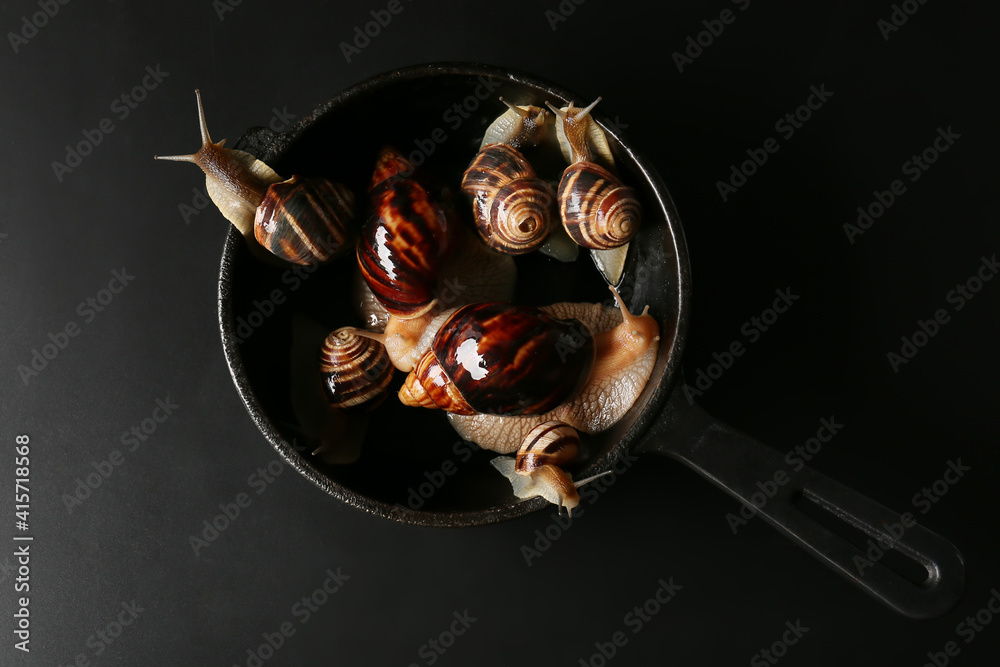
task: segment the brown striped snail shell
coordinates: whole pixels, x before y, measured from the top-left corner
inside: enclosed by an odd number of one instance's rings
[[[576,457],[580,447],[579,433],[569,425],[557,420],[549,420],[538,425],[527,434],[515,458],[515,470],[521,474],[528,474],[544,466],[553,465],[557,466],[571,461]]]
[[[354,194],[345,186],[325,179],[294,176],[285,180],[263,162],[246,152],[224,147],[225,140],[215,143],[210,138],[199,91],[196,90],[202,145],[198,152],[190,155],[156,156],[156,159],[193,162],[205,172],[208,193],[221,212],[249,239],[252,234],[258,243],[280,259],[300,265],[309,265],[323,263],[349,249],[353,238]]]
[[[570,237],[580,246],[592,249],[607,249],[619,247],[629,242],[637,232],[641,223],[642,211],[635,189],[622,185],[617,178],[605,169],[594,163],[578,162],[567,167],[560,182],[557,195],[562,223]]]
[[[370,191],[371,213],[365,223],[357,251],[358,262],[363,278],[372,292],[390,314],[405,318],[414,318],[429,312],[436,302],[437,281],[441,268],[451,252],[458,223],[451,207],[440,201],[418,180],[412,176],[415,167],[395,149],[386,147],[381,152],[374,172]]]
[[[475,223],[481,237],[488,246],[505,254],[518,255],[530,252],[542,245],[551,232],[554,216],[555,196],[549,184],[538,178],[529,163],[518,150],[505,144],[492,144],[481,149],[464,173],[462,184],[463,191],[472,198]]]
[[[257,210],[254,222],[255,237],[260,244],[277,256],[297,264],[306,265],[325,262],[350,246],[352,231],[344,224],[353,217],[354,195],[346,186],[323,179],[305,179],[293,176],[288,180],[271,185]]]
[[[548,237],[553,227],[555,197],[551,186],[539,178],[519,148],[538,144],[551,124],[552,115],[540,107],[515,105],[501,98],[509,108],[487,128],[480,150],[463,175],[462,189],[472,199],[475,224],[482,239],[491,248],[505,254],[518,255],[538,249]]]
[[[430,349],[423,355],[399,392],[400,400],[405,404],[417,407],[437,407],[449,412],[466,415],[479,413],[514,415],[542,414],[565,402],[589,376],[594,360],[594,339],[588,327],[575,319],[559,320],[536,308],[499,303],[469,304],[455,311],[436,333]]]
[[[569,236],[582,247],[600,250],[622,247],[637,233],[641,224],[642,210],[636,190],[623,184],[621,180],[598,162],[603,162],[609,167],[613,167],[613,158],[603,132],[589,115],[599,99],[584,109],[577,109],[571,102],[567,108],[559,109],[549,105],[561,122],[559,137],[570,164],[564,171],[557,192],[561,221]]]
[[[333,407],[347,411],[360,411],[375,407],[385,398],[395,371],[384,346],[375,340],[357,335],[351,327],[343,327],[329,334],[323,344],[320,354],[320,367],[323,389],[329,404]]]

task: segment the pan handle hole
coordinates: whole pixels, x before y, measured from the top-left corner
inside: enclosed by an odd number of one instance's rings
[[[881,531],[873,536],[846,519],[832,512],[823,505],[820,500],[806,491],[795,496],[792,501],[793,506],[834,534],[855,548],[858,552],[854,558],[855,571],[860,575],[877,565],[882,565],[895,572],[915,585],[923,587],[929,585],[932,574],[930,567],[894,547],[894,538],[889,530]]]

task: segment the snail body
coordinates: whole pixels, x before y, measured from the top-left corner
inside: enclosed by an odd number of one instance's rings
[[[437,282],[442,267],[452,252],[457,228],[457,220],[451,207],[440,201],[419,181],[411,176],[414,168],[397,150],[387,147],[380,154],[373,176],[370,191],[371,213],[365,223],[357,251],[358,263],[367,286],[388,312],[401,318],[417,318],[429,312],[437,301]]]
[[[212,142],[209,134],[199,91],[196,90],[202,146],[196,153],[190,155],[156,156],[156,159],[191,162],[199,166],[206,175],[206,185],[209,196],[223,214],[248,240],[252,248],[262,247],[281,260],[302,265],[319,264],[341,255],[350,247],[353,237],[354,195],[346,186],[322,178],[306,178],[295,175],[288,179],[279,176],[272,168],[248,153],[224,147],[225,141]]]
[[[485,134],[481,148],[463,175],[462,190],[472,199],[474,220],[479,233],[486,245],[499,252],[512,255],[524,254],[539,248],[549,236],[553,226],[555,194],[550,185],[538,177],[519,148],[538,144],[550,123],[551,114],[539,107],[514,105],[499,98],[510,108],[492,123]]]

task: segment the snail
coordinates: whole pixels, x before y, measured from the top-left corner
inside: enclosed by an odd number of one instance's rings
[[[617,284],[622,274],[628,243],[638,231],[641,224],[642,210],[636,190],[623,184],[609,169],[614,169],[614,159],[605,134],[589,114],[602,98],[598,98],[590,105],[579,110],[572,102],[561,110],[546,102],[549,107],[558,117],[557,136],[564,156],[570,164],[564,170],[558,189],[557,196],[562,224],[568,234],[578,245],[597,251],[592,253],[599,268],[611,284]]]
[[[575,319],[558,319],[537,308],[498,303],[467,305],[451,313],[437,331],[430,349],[419,360],[399,392],[400,400],[407,405],[439,409],[466,415],[480,413],[503,414],[543,414],[561,404],[576,392],[589,374],[594,363],[595,343],[588,327]]]
[[[593,304],[557,304],[539,309],[547,318],[530,313],[523,307],[500,304],[484,304],[443,314],[430,346],[407,377],[398,397],[406,405],[445,409],[454,429],[465,439],[502,454],[527,451],[533,428],[554,420],[572,430],[593,433],[608,429],[630,409],[650,377],[657,355],[659,324],[645,309],[640,315],[631,315],[614,286],[610,287],[620,309]],[[493,464],[511,480],[514,490],[542,496],[571,510],[579,500],[568,489],[577,487],[562,469],[526,465],[519,471],[501,461]],[[549,365],[560,357],[565,368],[555,371]],[[530,483],[520,479],[523,475],[531,478]]]
[[[509,457],[497,457],[490,463],[510,480],[514,495],[523,499],[541,496],[561,509],[566,506],[569,516],[580,501],[578,488],[608,473],[603,473],[575,482],[558,466],[574,460],[580,448],[579,435],[575,429],[556,419],[539,424],[528,432],[516,456],[512,461]]]
[[[367,410],[377,407],[388,394],[388,388],[393,376],[394,369],[384,346],[375,340],[357,335],[352,327],[343,327],[327,335],[320,352],[320,372],[325,395],[331,407],[351,412]]]
[[[389,313],[403,319],[420,318],[430,312],[437,301],[437,281],[442,267],[452,252],[458,227],[457,219],[450,205],[434,196],[423,182],[413,177],[414,166],[394,148],[384,147],[379,155],[370,186],[371,213],[364,225],[357,251],[358,262],[363,278],[374,295]]]
[[[484,242],[493,249],[506,254],[519,255],[538,249],[547,239],[553,226],[555,196],[551,186],[538,176],[519,149],[537,145],[551,123],[551,114],[539,107],[514,105],[500,97],[509,109],[494,121],[487,129],[479,151],[463,174],[462,189],[473,201],[473,214],[477,229]]]
[[[189,155],[155,156],[154,159],[193,162],[205,172],[208,193],[221,212],[247,239],[250,246],[256,252],[259,245],[282,260],[301,265],[320,264],[342,254],[351,246],[353,231],[350,224],[354,215],[354,195],[346,186],[321,178],[305,178],[295,175],[287,179],[282,178],[272,168],[248,153],[224,147],[225,140],[215,143],[210,138],[201,99],[200,92],[196,90],[202,145],[196,153]]]

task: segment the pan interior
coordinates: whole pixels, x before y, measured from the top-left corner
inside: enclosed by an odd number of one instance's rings
[[[362,324],[349,302],[354,253],[320,269],[269,267],[252,257],[238,233],[230,230],[220,278],[220,322],[227,359],[244,402],[262,432],[288,462],[327,492],[362,509],[407,522],[446,525],[473,525],[507,518],[546,506],[540,499],[519,504],[507,483],[488,463],[496,454],[462,442],[441,412],[404,407],[392,395],[371,415],[360,456],[353,464],[329,465],[310,455],[321,435],[301,418],[302,405],[294,406],[292,385],[315,383],[313,362],[325,333],[342,326]],[[463,170],[475,154],[486,126],[505,109],[497,96],[521,104],[567,103],[568,93],[527,77],[477,65],[418,67],[381,76],[357,86],[326,103],[285,135],[250,129],[236,145],[270,163],[280,175],[324,176],[349,185],[362,205],[377,151],[388,143],[421,163],[420,168],[452,188],[462,223],[471,225],[471,205],[458,188]],[[686,289],[684,245],[669,198],[659,181],[633,152],[608,132],[622,178],[639,191],[645,210],[644,228],[632,243],[621,291],[631,310],[648,306],[661,325],[660,355],[647,389],[625,418],[606,433],[584,436],[585,456],[570,469],[576,477],[606,469],[613,458],[628,450],[658,413],[679,357]],[[559,301],[609,301],[610,295],[586,251],[574,263],[562,263],[536,253],[516,258],[519,276],[514,301],[537,306]],[[557,182],[565,165],[554,144],[527,153],[539,175]],[[402,374],[398,372],[392,389],[401,385]],[[598,122],[606,117],[594,110]]]

